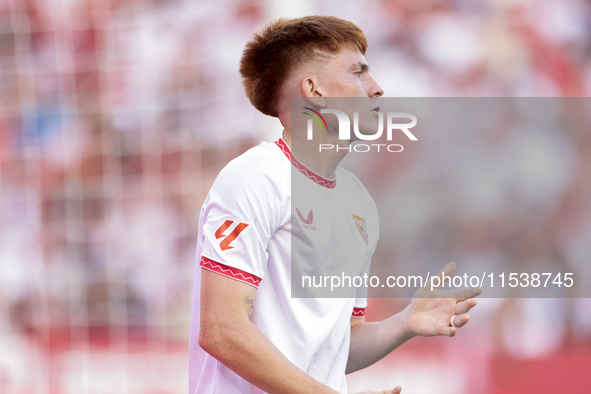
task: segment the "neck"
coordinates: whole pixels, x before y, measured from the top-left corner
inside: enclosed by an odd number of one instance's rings
[[[346,141],[338,140],[338,134],[322,133],[320,137],[315,136],[314,140],[307,140],[305,131],[299,132],[292,134],[290,127],[285,127],[282,135],[283,139],[289,147],[293,154],[302,164],[322,177],[329,179],[334,179],[336,174],[336,169],[348,152],[350,142]],[[320,144],[329,144],[335,147],[333,149],[319,150]],[[337,153],[336,146],[340,144],[340,149]]]

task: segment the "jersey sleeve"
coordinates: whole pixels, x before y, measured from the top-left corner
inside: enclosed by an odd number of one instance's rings
[[[277,213],[277,200],[281,198],[281,191],[272,168],[256,160],[254,164],[234,161],[221,171],[202,207],[200,218],[200,229],[201,255],[197,256],[201,267],[253,286],[258,287],[265,274],[268,257],[267,247],[278,226]]]
[[[356,298],[354,307],[351,318],[363,318],[365,317],[365,313],[367,306],[367,298]]]

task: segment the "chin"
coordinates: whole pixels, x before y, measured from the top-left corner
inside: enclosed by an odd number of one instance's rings
[[[359,128],[359,132],[363,135],[375,135],[377,132],[379,127],[378,122],[379,121],[371,119],[365,122],[360,122]]]

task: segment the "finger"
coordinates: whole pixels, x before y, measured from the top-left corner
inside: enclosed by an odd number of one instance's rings
[[[452,337],[456,335],[457,331],[456,327],[449,326],[445,326],[442,331],[442,335],[449,336],[447,337]]]
[[[474,288],[465,289],[457,291],[450,291],[449,293],[450,298],[455,298],[459,302],[464,301],[464,300],[476,297],[482,293],[482,289],[479,287],[472,287]],[[448,294],[445,294],[447,298]]]
[[[460,328],[467,324],[470,318],[468,314],[460,314],[462,315],[455,316],[453,321],[456,327]]]
[[[455,272],[456,266],[454,262],[450,262],[439,272],[438,276],[442,279],[439,286],[433,286],[439,288],[441,284],[442,286],[446,284],[442,283],[444,281],[443,278],[447,277],[451,278]]]
[[[400,394],[402,390],[401,386],[396,386],[394,389],[386,391],[383,392],[386,394]]]
[[[477,301],[471,298],[464,301],[460,302],[457,303],[454,308],[454,315],[460,315],[466,313],[475,306],[477,305]]]

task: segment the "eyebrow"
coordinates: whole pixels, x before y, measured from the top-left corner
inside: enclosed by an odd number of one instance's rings
[[[370,69],[369,68],[368,64],[364,63],[360,61],[361,62],[356,63],[351,66],[351,70],[353,70],[357,68],[358,65],[359,67],[361,72],[366,72]]]

